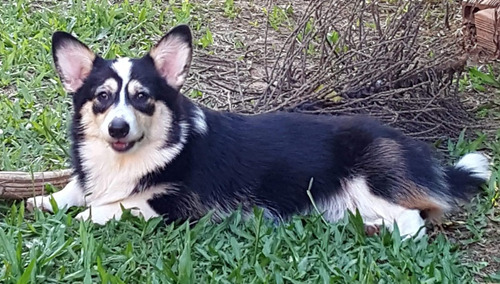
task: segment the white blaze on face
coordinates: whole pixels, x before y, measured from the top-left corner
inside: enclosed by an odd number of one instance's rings
[[[110,124],[114,119],[119,118],[124,119],[128,123],[130,128],[128,136],[126,138],[127,141],[133,141],[139,139],[141,135],[134,112],[133,107],[129,104],[126,103],[126,92],[127,86],[130,81],[131,71],[132,67],[132,63],[129,58],[119,58],[113,63],[111,67],[116,73],[120,78],[122,82],[121,87],[117,95],[119,96],[118,103],[111,108],[101,126],[101,130],[109,140],[113,140],[109,135],[108,128]]]
[[[124,102],[125,100],[125,93],[126,87],[130,79],[132,66],[132,62],[127,58],[119,58],[113,63],[111,67],[117,74],[122,80],[122,84],[120,92],[120,102]]]

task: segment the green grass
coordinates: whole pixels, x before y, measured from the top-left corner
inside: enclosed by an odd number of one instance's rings
[[[204,220],[191,228],[183,224],[163,226],[158,219],[147,221],[129,216],[123,221],[100,226],[73,220],[80,209],[50,213],[25,214],[23,202],[0,202],[0,283],[293,283],[470,283],[473,279],[500,280],[500,274],[484,273],[486,267],[499,264],[500,258],[471,258],[469,249],[475,245],[484,246],[484,241],[499,237],[490,235],[492,226],[500,222],[498,186],[499,182],[500,132],[495,139],[479,135],[475,141],[460,137],[456,143],[448,143],[452,160],[474,149],[486,149],[492,156],[496,165],[492,180],[483,193],[467,207],[460,226],[449,229],[447,233],[415,241],[402,241],[398,236],[384,231],[380,236],[365,237],[359,217],[351,215],[337,224],[326,224],[319,216],[297,217],[288,223],[276,226],[262,219],[261,212],[256,211],[254,217],[244,222],[237,212],[218,225]],[[0,170],[16,170],[33,171],[66,168],[68,164],[68,125],[71,108],[71,98],[65,94],[54,71],[50,51],[50,36],[55,29],[74,32],[79,38],[105,57],[141,55],[172,26],[179,23],[188,23],[193,26],[197,40],[196,48],[207,48],[215,42],[206,20],[237,21],[240,11],[232,1],[220,1],[218,14],[207,14],[206,6],[200,1],[167,2],[163,1],[126,1],[111,5],[106,1],[74,1],[70,4],[57,1],[19,1],[0,1],[0,114]],[[472,71],[461,82],[462,87],[480,91],[482,84],[495,84],[491,78],[482,77]],[[292,6],[287,6],[287,14],[276,8],[268,12],[275,27],[288,26],[288,15],[292,13]]]
[[[296,217],[287,224],[275,226],[263,220],[259,210],[251,220],[243,221],[238,211],[218,225],[203,220],[192,228],[185,224],[165,226],[157,218],[146,222],[130,216],[121,222],[113,222],[103,227],[73,220],[74,214],[59,212],[54,215],[38,213],[34,216],[25,217],[22,206],[13,206],[0,227],[0,251],[4,258],[4,267],[2,271],[3,283],[14,283],[22,279],[31,279],[32,283],[71,282],[90,282],[133,283],[306,283],[372,283],[382,281],[389,283],[446,283],[465,283],[472,277],[472,273],[460,261],[461,252],[441,235],[429,243],[427,237],[415,242],[411,241],[402,242],[398,234],[383,233],[380,237],[365,238],[360,216],[349,215],[343,222],[335,224],[324,224],[319,217]]]

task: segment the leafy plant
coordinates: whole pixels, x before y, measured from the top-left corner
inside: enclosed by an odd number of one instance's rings
[[[480,71],[477,67],[470,67],[467,74],[464,78],[460,80],[460,86],[463,91],[468,85],[475,90],[481,92],[485,92],[486,90],[485,86],[493,87],[498,89],[500,86],[500,80],[494,76],[492,70],[491,66],[488,66],[488,72],[484,72]]]
[[[293,8],[290,6],[286,8],[282,8],[278,6],[274,5],[271,11],[268,11],[266,7],[262,8],[264,13],[268,18],[270,26],[277,31],[279,31],[280,26],[284,26],[291,27],[291,22],[289,18],[289,14],[290,16],[292,12],[293,14]]]
[[[240,11],[240,9],[236,8],[234,4],[234,0],[225,0],[224,5],[224,15],[229,18],[231,19],[235,19],[238,15]]]
[[[202,48],[206,48],[213,44],[214,41],[213,40],[212,34],[209,28],[207,28],[204,35],[198,40],[198,45],[202,47]]]

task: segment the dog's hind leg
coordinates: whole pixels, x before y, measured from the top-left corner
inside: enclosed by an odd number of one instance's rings
[[[51,204],[50,200],[53,199],[56,203],[58,208],[68,208],[74,206],[85,206],[85,199],[84,192],[78,182],[76,177],[73,177],[69,183],[61,190],[50,195],[46,196],[37,196],[27,199],[26,203],[26,207],[28,211],[32,211],[36,208],[52,212],[54,211]]]
[[[425,223],[424,219],[420,215],[420,210],[402,209],[399,214],[392,220],[388,220],[381,218],[374,221],[364,221],[365,231],[369,237],[378,233],[381,226],[385,226],[389,231],[393,232],[397,223],[400,236],[404,239],[414,237],[418,239],[424,236],[426,232]]]
[[[383,225],[389,229],[389,231],[393,231],[396,223],[398,227],[400,235],[405,238],[414,237],[420,238],[425,234],[424,221],[421,217],[419,210],[409,209],[372,193],[367,183],[366,179],[362,177],[358,177],[344,182],[343,186],[349,205],[346,207],[353,212],[357,209],[360,213],[366,226],[381,226]]]
[[[342,181],[342,191],[324,202],[320,203],[320,207],[323,212],[326,219],[332,222],[336,222],[342,218],[346,210],[348,210],[353,213],[358,210],[363,220],[365,226],[365,230],[368,235],[372,235],[378,232],[379,227],[384,226],[390,231],[394,231],[394,224],[397,223],[401,237],[405,238],[414,237],[420,238],[425,233],[424,220],[421,218],[419,210],[409,209],[372,193],[365,177],[357,177]]]
[[[405,238],[415,237],[418,239],[424,236],[426,232],[425,223],[424,219],[420,215],[420,210],[405,209],[400,215],[396,217],[395,222],[397,225],[401,236]]]

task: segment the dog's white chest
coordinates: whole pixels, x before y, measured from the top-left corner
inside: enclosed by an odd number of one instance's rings
[[[82,159],[82,165],[86,174],[85,179],[86,190],[88,195],[86,200],[88,204],[96,205],[105,204],[121,200],[130,196],[142,177],[164,166],[174,158],[181,150],[181,145],[176,145],[164,149],[160,143],[147,143],[141,146],[132,153],[128,153],[124,155],[116,152],[106,143],[96,139],[87,141],[82,144],[80,155]]]
[[[136,155],[121,156],[113,151],[107,144],[95,141],[93,142],[87,142],[82,148],[83,167],[86,174],[85,178],[86,200],[89,205],[100,205],[115,202],[129,197],[137,184],[146,171],[145,159],[136,158]]]

